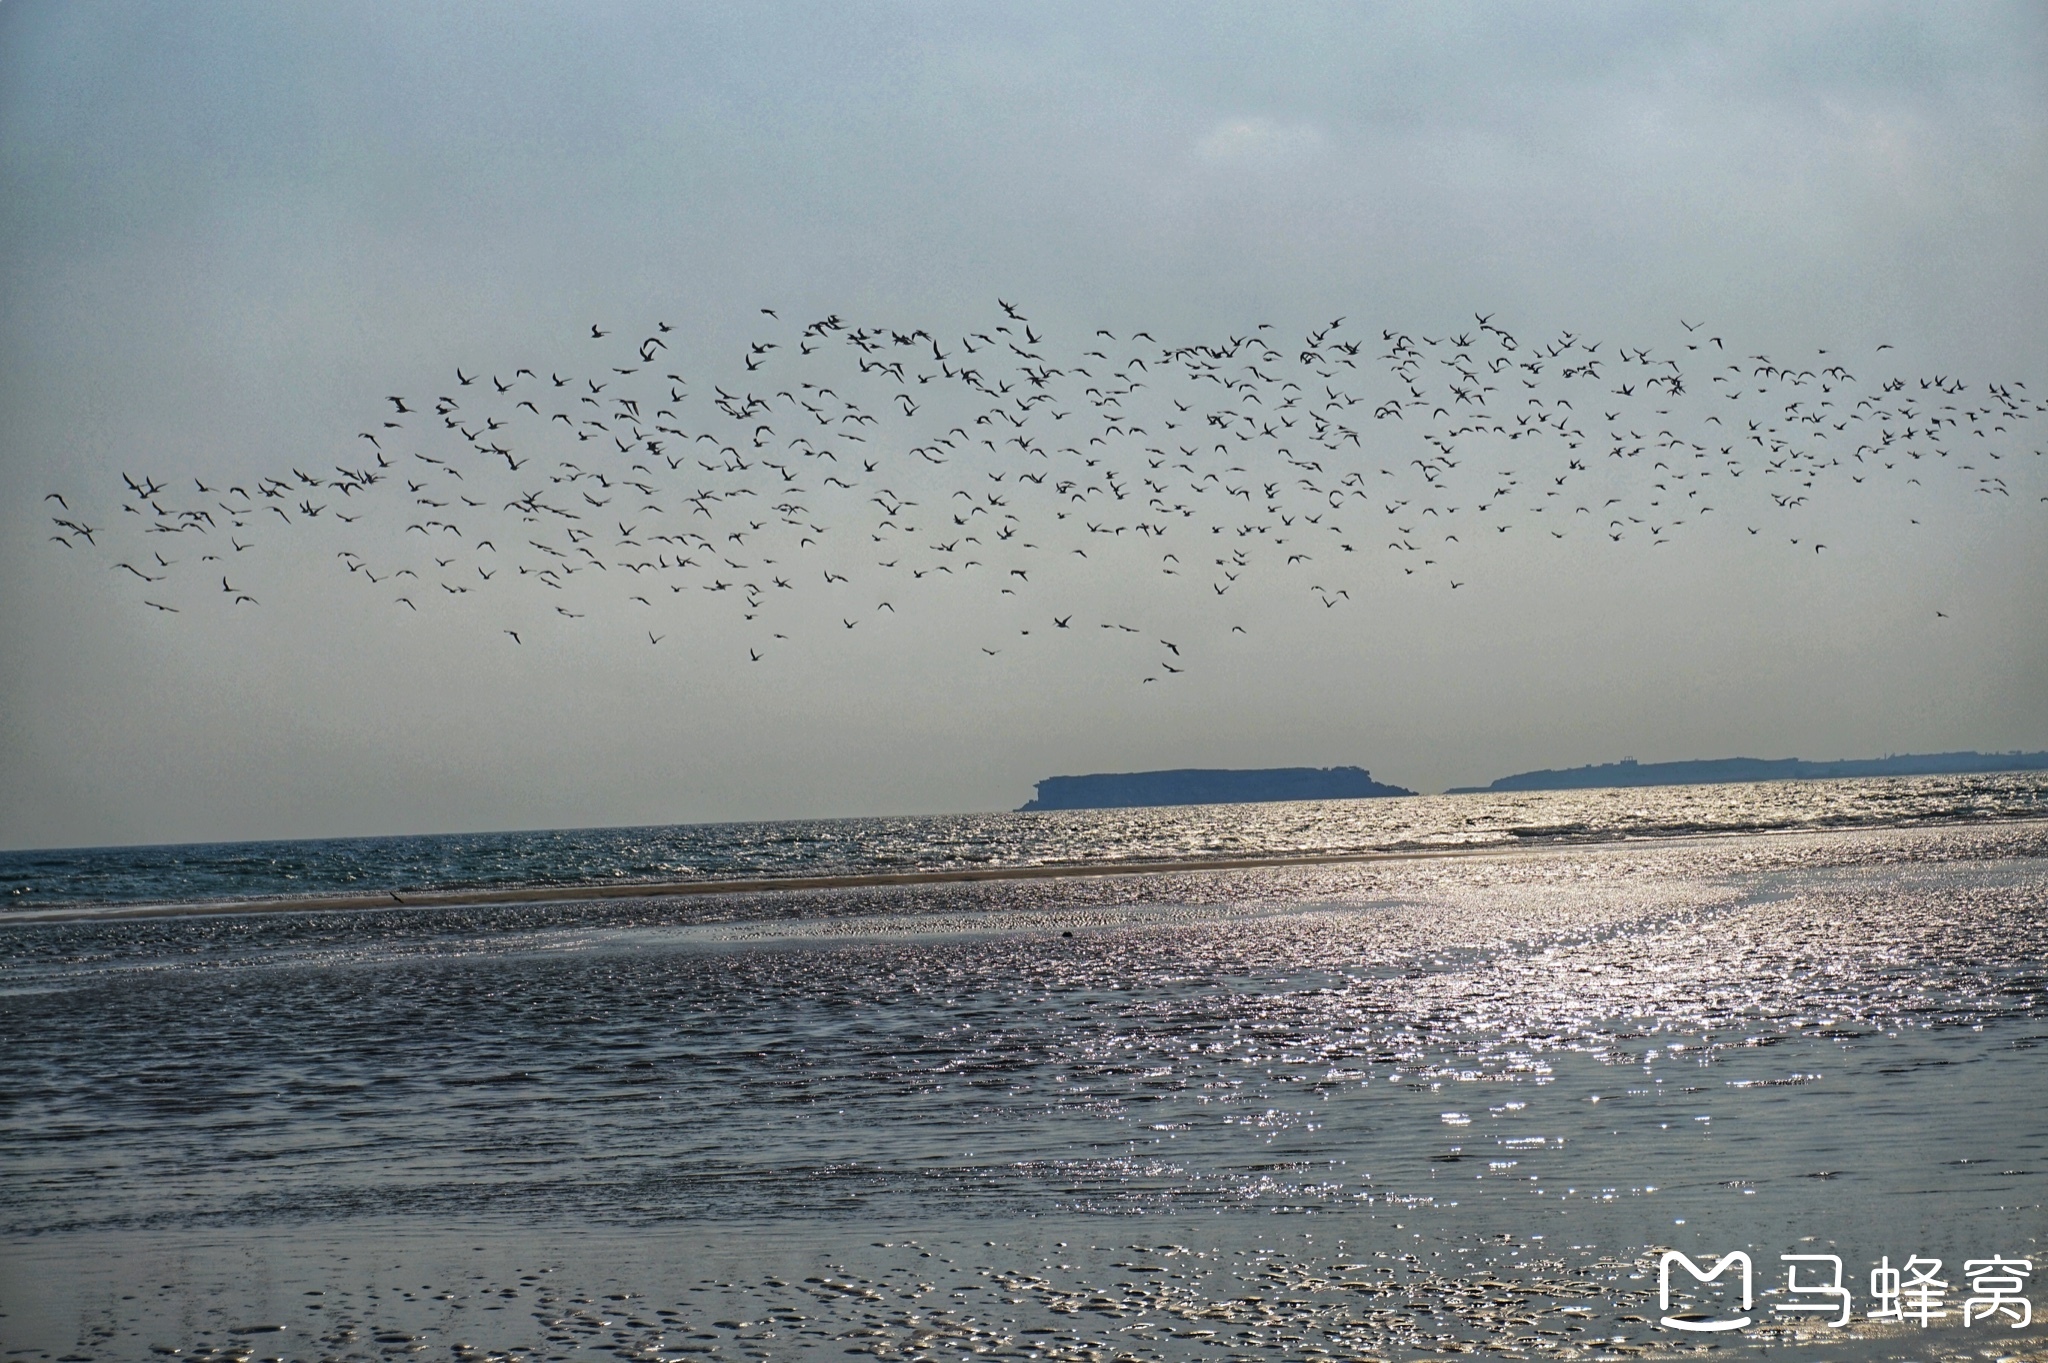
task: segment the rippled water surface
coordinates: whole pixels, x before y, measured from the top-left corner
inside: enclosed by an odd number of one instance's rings
[[[2048,1279],[2048,1025],[2048,822],[1958,817],[1965,782],[1947,782],[1948,814],[1818,831],[1507,846],[1478,856],[1033,881],[440,909],[14,924],[0,931],[0,1341],[49,1357],[144,1358],[152,1345],[224,1358],[649,1357],[1390,1358],[1485,1348],[1527,1358],[1774,1349],[1796,1357],[2036,1357],[2040,1334],[1951,1318],[1925,1332],[1869,1325],[1864,1282],[1878,1257],[1940,1256],[1959,1290],[1966,1258],[2028,1256]],[[1667,1245],[1701,1258],[1743,1248],[1757,1263],[1758,1327],[1715,1337],[1657,1329],[1656,1254]],[[1840,1254],[1860,1318],[1841,1333],[1784,1314],[1782,1253]],[[1200,845],[1257,817],[1315,840],[1316,806],[1196,813],[1180,835],[1136,810],[1128,843]],[[1584,825],[1597,802],[1677,823],[1658,791],[1515,797],[1523,827]],[[1920,801],[1911,783],[1840,783],[1782,822],[1812,824],[1890,787]],[[1709,787],[1684,802],[1761,800]]]
[[[2048,816],[2048,772],[1473,795],[1265,804],[550,831],[0,853],[0,912],[59,904],[181,902],[364,891],[564,886],[782,875],[821,875],[1210,857],[1271,856],[1774,830],[1904,826]]]

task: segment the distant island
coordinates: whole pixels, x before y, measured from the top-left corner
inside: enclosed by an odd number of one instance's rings
[[[1020,808],[1031,811],[1412,796],[1412,790],[1373,781],[1367,771],[1357,766],[1236,770],[1194,769],[1052,777],[1036,783],[1036,797]]]
[[[1629,757],[1612,763],[1557,770],[1537,770],[1503,777],[1486,786],[1451,788],[1447,794],[1731,783],[1927,775],[1947,775],[2048,769],[2048,752],[2013,752],[1998,754],[1959,752],[1887,756],[1883,758],[1814,762],[1795,758],[1763,759],[1741,757],[1642,764]]]

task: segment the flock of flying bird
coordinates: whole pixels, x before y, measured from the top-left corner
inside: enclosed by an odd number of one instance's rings
[[[758,664],[800,631],[871,631],[969,597],[972,645],[989,657],[1083,634],[1144,650],[1147,683],[1181,674],[1195,648],[1119,619],[1084,619],[1085,603],[1138,605],[1141,582],[1184,594],[1174,618],[1212,620],[1217,634],[1243,633],[1288,592],[1308,611],[1357,609],[1375,578],[1458,591],[1515,540],[1645,552],[1711,526],[1818,555],[1813,499],[1883,496],[1892,511],[1943,480],[2000,503],[2031,500],[2041,464],[2023,424],[2048,410],[2023,384],[1859,375],[1841,355],[1792,360],[1745,352],[1689,321],[1668,353],[1561,334],[1518,337],[1486,314],[1436,334],[1358,328],[1340,317],[1287,340],[1266,325],[1206,343],[1166,344],[1146,330],[1059,338],[1001,299],[984,328],[956,336],[827,318],[797,323],[764,308],[724,375],[700,379],[683,362],[684,336],[664,321],[631,333],[593,325],[566,358],[503,370],[457,366],[439,383],[383,398],[377,419],[329,453],[235,476],[126,472],[105,511],[73,491],[48,493],[55,545],[99,552],[150,612],[261,610],[275,553],[316,556],[408,618],[492,601],[508,648],[598,615],[627,615],[651,647],[717,634]],[[707,609],[735,628],[707,633]],[[1883,345],[1855,368],[1882,369]]]

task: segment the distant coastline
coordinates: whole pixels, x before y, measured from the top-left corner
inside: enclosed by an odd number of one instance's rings
[[[1224,769],[1188,769],[1050,777],[1036,783],[1036,797],[1022,806],[1020,812],[1065,810],[1412,796],[1415,791],[1374,781],[1367,770],[1354,766],[1324,768]]]
[[[1445,794],[1487,793],[1656,786],[1933,775],[1961,775],[2000,772],[2048,770],[2048,752],[1983,753],[1971,751],[1812,762],[1796,758],[1764,759],[1741,757],[1638,764],[1632,757],[1616,762],[1565,769],[1528,771],[1497,779],[1488,785],[1450,788]]]

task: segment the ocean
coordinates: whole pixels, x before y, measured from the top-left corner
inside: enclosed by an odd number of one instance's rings
[[[0,854],[0,1352],[25,1359],[384,1359],[999,1358],[1098,1360],[1766,1355],[1800,1358],[2048,1358],[2048,1117],[2048,775],[1991,776]],[[699,881],[1051,867],[1093,874],[675,894]],[[1259,857],[1355,855],[1355,859],[1245,866]],[[468,896],[463,902],[391,904],[390,894]]]

